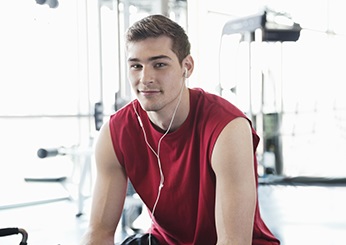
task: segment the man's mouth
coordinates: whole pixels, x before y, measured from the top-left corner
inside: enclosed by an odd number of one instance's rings
[[[147,97],[153,96],[159,94],[160,92],[160,90],[139,90],[139,93],[144,96]]]

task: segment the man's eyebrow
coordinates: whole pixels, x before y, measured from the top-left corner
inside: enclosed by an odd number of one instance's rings
[[[149,61],[153,61],[159,59],[167,59],[171,60],[172,59],[168,56],[164,55],[157,55],[159,56],[154,56],[149,58]]]
[[[156,56],[153,56],[148,59],[148,61],[154,61],[160,59],[167,59],[172,60],[169,56],[165,55],[160,55]],[[128,62],[138,62],[141,60],[137,58],[130,58],[132,57],[128,58]]]

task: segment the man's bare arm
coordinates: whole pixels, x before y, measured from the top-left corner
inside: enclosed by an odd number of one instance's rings
[[[256,189],[254,167],[254,157],[252,135],[251,128],[248,121],[244,118],[237,118],[228,124],[221,133],[214,147],[212,158],[212,166],[216,175],[216,204],[215,211],[218,240],[217,244],[222,245],[226,244],[249,245],[252,243],[252,239],[254,216],[256,201]]]
[[[97,175],[93,196],[91,213],[89,226],[87,231],[82,240],[81,245],[92,245],[107,244],[114,245],[114,234],[121,216],[126,195],[127,179],[124,169],[119,163],[114,151],[110,135],[109,125],[108,122],[101,128],[95,149],[95,155]]]

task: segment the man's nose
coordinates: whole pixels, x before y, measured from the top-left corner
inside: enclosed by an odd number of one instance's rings
[[[142,69],[140,81],[143,83],[152,83],[154,80],[154,73],[153,69],[146,67],[145,67]]]

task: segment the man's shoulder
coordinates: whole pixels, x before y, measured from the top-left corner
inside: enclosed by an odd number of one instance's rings
[[[219,95],[215,93],[209,92],[206,91],[200,88],[194,88],[190,90],[191,92],[192,102],[196,102],[196,106],[200,107],[204,110],[210,111],[210,113],[215,113],[217,112],[229,114],[237,116],[244,116],[244,113],[236,106],[233,103]]]
[[[133,106],[137,106],[138,103],[139,105],[138,101],[131,101],[110,115],[109,122],[111,127],[115,127],[114,126],[119,129],[119,128],[127,125],[128,127],[131,123],[129,122],[136,120]]]

